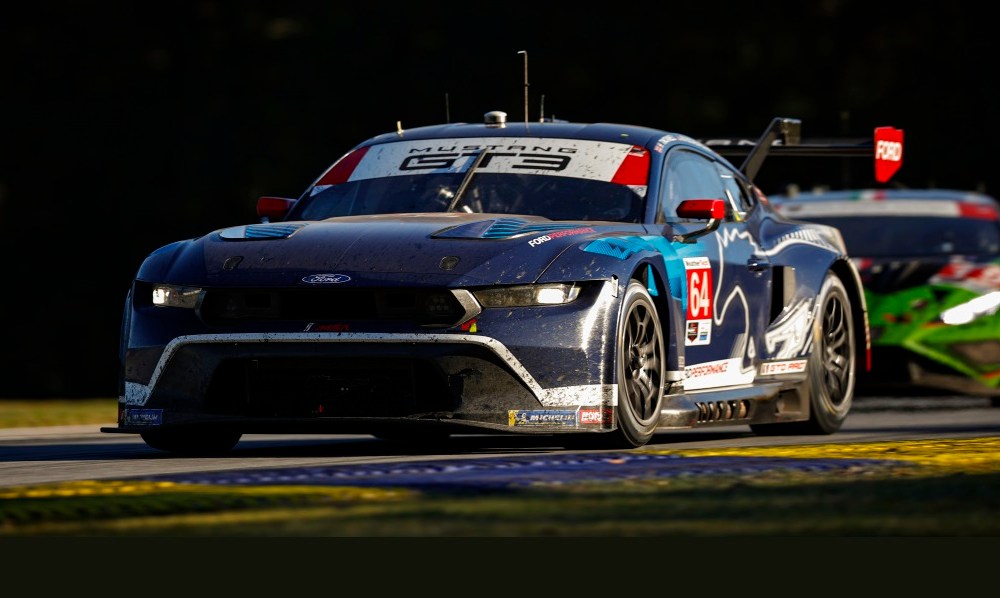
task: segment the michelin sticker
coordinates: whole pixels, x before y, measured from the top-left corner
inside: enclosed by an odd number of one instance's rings
[[[577,422],[577,415],[575,410],[508,410],[509,423],[512,426],[537,425],[557,425],[576,426]]]

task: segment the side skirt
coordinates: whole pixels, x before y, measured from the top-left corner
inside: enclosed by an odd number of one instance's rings
[[[666,395],[661,410],[657,430],[680,429],[707,426],[715,424],[730,425],[737,423],[759,423],[779,421],[790,421],[807,418],[809,414],[801,409],[802,402],[796,390],[781,382],[699,390]]]

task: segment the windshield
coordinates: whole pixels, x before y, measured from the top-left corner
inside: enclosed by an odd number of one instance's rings
[[[648,182],[649,152],[643,148],[627,144],[575,139],[547,138],[489,138],[410,140],[366,146],[350,152],[331,167],[295,205],[287,218],[314,220],[340,216],[457,211],[476,213],[535,215],[555,220],[599,220],[637,223],[642,219]]]
[[[867,217],[810,217],[811,221],[832,225],[840,230],[850,255],[861,257],[927,256],[954,255],[979,255],[1000,253],[1000,234],[996,221],[976,218],[940,217]]]
[[[643,203],[642,197],[626,186],[600,181],[553,176],[480,173],[473,177],[453,210],[466,212],[535,215],[555,220],[605,220],[638,223]],[[293,218],[313,220],[339,216],[446,211],[464,177],[461,173],[399,176],[365,180],[334,185],[310,197]]]

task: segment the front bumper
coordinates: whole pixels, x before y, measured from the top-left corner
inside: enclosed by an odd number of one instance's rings
[[[176,337],[162,351],[138,350],[126,353],[126,375],[120,400],[119,431],[141,432],[154,427],[203,424],[238,426],[243,430],[291,431],[302,428],[356,431],[402,422],[423,421],[493,429],[542,432],[611,429],[618,390],[606,370],[597,380],[590,368],[574,369],[572,363],[588,363],[580,348],[548,347],[546,360],[552,370],[575,373],[575,384],[545,387],[503,343],[489,337],[448,333],[404,334],[313,332],[307,333],[244,333]]]

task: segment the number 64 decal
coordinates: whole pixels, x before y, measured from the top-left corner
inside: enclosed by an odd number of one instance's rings
[[[710,342],[711,320],[713,308],[712,281],[712,275],[710,263],[707,257],[683,258],[685,267],[687,288],[687,312],[686,345],[708,344]]]

